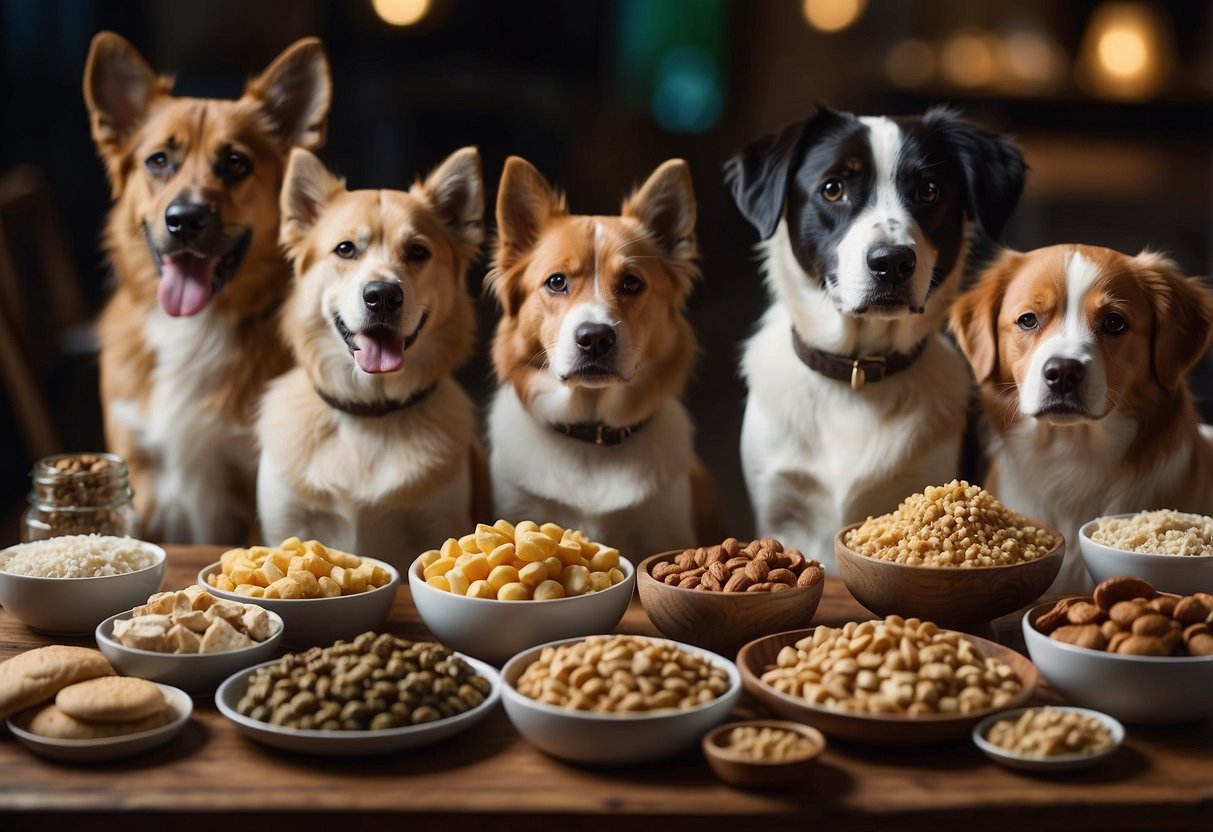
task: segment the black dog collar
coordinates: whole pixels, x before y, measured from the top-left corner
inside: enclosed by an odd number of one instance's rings
[[[858,391],[868,382],[878,382],[911,366],[921,355],[925,349],[928,339],[924,338],[908,353],[894,352],[856,357],[841,356],[823,351],[806,345],[793,328],[792,333],[793,348],[798,358],[810,369],[832,379],[850,382],[852,389]]]
[[[381,417],[410,407],[423,401],[433,393],[438,385],[436,383],[428,387],[418,390],[405,400],[391,399],[374,402],[353,402],[339,400],[329,395],[318,388],[314,388],[316,393],[326,404],[335,409],[353,416],[366,417]]]
[[[647,424],[650,420],[646,419],[630,426],[617,428],[610,427],[601,422],[590,422],[566,424],[552,424],[551,427],[558,432],[570,438],[605,446],[618,446]]]

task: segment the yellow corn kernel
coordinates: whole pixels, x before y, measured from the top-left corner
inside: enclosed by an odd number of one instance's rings
[[[299,583],[288,577],[284,576],[266,588],[267,593],[272,588],[276,589],[278,597],[285,599],[298,599],[304,597],[303,590]]]
[[[527,564],[518,571],[518,580],[530,587],[534,588],[548,579],[548,568],[544,562],[532,562]]]
[[[310,598],[315,598],[320,596],[320,589],[317,577],[309,571],[305,570],[297,570],[288,573],[287,577],[297,583],[301,588],[303,593],[303,597]]]
[[[253,584],[253,570],[246,567],[237,567],[232,569],[228,576],[236,585]]]
[[[538,524],[531,520],[523,520],[516,524],[515,525],[515,542],[522,535],[529,532],[538,532],[539,528]]]
[[[422,575],[427,579],[435,575],[443,575],[456,565],[456,558],[447,557],[443,557],[424,568]]]
[[[519,601],[530,600],[531,596],[531,589],[521,582],[512,582],[504,585],[498,590],[497,599],[504,601]]]
[[[451,592],[449,583],[444,575],[434,575],[426,580],[427,585],[446,592]]]
[[[558,581],[552,580],[545,580],[534,588],[533,597],[534,600],[550,600],[565,597],[565,592],[563,587]]]
[[[250,584],[242,584],[235,587],[233,591],[236,594],[251,597],[265,597],[265,588]]]
[[[442,557],[456,558],[464,552],[460,547],[458,539],[454,538],[449,538],[440,546],[440,553]]]
[[[565,565],[558,556],[547,557],[542,563],[547,567],[547,577],[551,579],[558,579],[560,573]]]
[[[490,569],[503,565],[507,565],[513,562],[516,558],[515,544],[511,542],[498,547],[489,554],[487,558]]]
[[[620,554],[618,550],[613,548],[603,547],[590,558],[590,569],[593,571],[599,571],[606,572],[613,568],[618,568],[620,561]]]
[[[541,524],[539,529],[542,533],[551,538],[556,542],[560,542],[564,534],[565,529],[557,524],[550,522]]]
[[[328,576],[322,576],[318,578],[318,582],[320,589],[320,597],[334,597],[342,595],[340,586]]]
[[[519,535],[516,539],[515,546],[517,556],[521,559],[528,562],[542,561],[547,557],[556,555],[557,546],[556,542],[541,532],[532,532]]]
[[[513,524],[504,519],[498,519],[492,526],[512,541],[515,537],[515,528]]]
[[[611,579],[612,585],[622,582],[626,577],[623,571],[618,568],[609,569],[608,575]]]
[[[462,570],[456,567],[451,569],[445,573],[444,577],[446,578],[450,592],[460,595],[466,595],[471,582]]]
[[[329,575],[334,566],[331,562],[313,553],[308,553],[302,556],[302,560],[303,568],[315,575],[318,578]]]
[[[565,566],[559,580],[567,596],[578,596],[585,593],[589,585],[589,572],[588,568],[578,565]]]
[[[588,578],[588,587],[587,592],[594,592],[601,591],[610,587],[612,583],[608,572],[602,571],[590,571]]]
[[[471,583],[468,588],[466,595],[470,597],[486,599],[496,599],[496,590],[485,580],[478,580]]]
[[[436,549],[434,550],[428,550],[417,557],[417,560],[423,569],[439,559],[443,555]]]
[[[510,565],[502,565],[491,570],[486,580],[495,593],[499,593],[501,588],[505,585],[519,580],[519,571]]]
[[[468,553],[481,551],[477,543],[477,535],[474,533],[470,533],[459,538],[457,542],[462,552]]]
[[[462,570],[470,581],[486,579],[490,571],[489,561],[484,553],[476,554],[466,554],[456,560],[456,567]]]
[[[499,546],[512,541],[512,537],[508,537],[492,526],[484,524],[477,524],[475,534],[477,550],[485,554],[490,553]]]

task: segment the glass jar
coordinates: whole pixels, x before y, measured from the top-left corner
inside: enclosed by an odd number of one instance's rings
[[[96,534],[120,536],[136,536],[138,529],[138,517],[134,507],[126,463],[118,456],[106,453],[74,453],[49,456],[38,461],[31,472],[31,489],[28,496],[29,507],[25,513],[21,531],[21,541],[32,541],[73,534]]]

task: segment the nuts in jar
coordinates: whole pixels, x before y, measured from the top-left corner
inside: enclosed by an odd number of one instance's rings
[[[66,535],[91,534],[118,536],[135,536],[138,532],[138,517],[132,502],[133,495],[125,462],[118,456],[106,453],[71,453],[46,457],[38,461],[31,472],[31,487],[28,497],[29,506],[24,515],[21,533],[22,541],[28,542]]]
[[[756,539],[744,545],[735,538],[728,538],[719,545],[686,550],[670,560],[656,564],[649,570],[652,577],[666,584],[686,589],[723,592],[771,592],[816,585],[825,577],[822,566],[817,560],[809,560],[796,549],[785,549],[780,542],[772,538]]]

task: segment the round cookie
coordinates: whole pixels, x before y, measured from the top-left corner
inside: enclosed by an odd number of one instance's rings
[[[166,707],[156,713],[138,720],[123,722],[88,722],[77,719],[65,713],[55,704],[44,706],[30,717],[25,725],[26,730],[37,735],[53,739],[76,740],[87,740],[111,738],[133,734],[154,729],[166,724],[172,720],[171,710]]]
[[[98,650],[61,645],[52,645],[33,649],[0,663],[0,721],[15,713],[52,698],[59,690],[68,685],[98,677],[115,675],[115,671]]]
[[[142,719],[163,710],[166,704],[163,694],[154,683],[140,678],[115,676],[92,679],[62,688],[56,696],[55,703],[61,711],[71,717],[88,722],[129,722]]]

